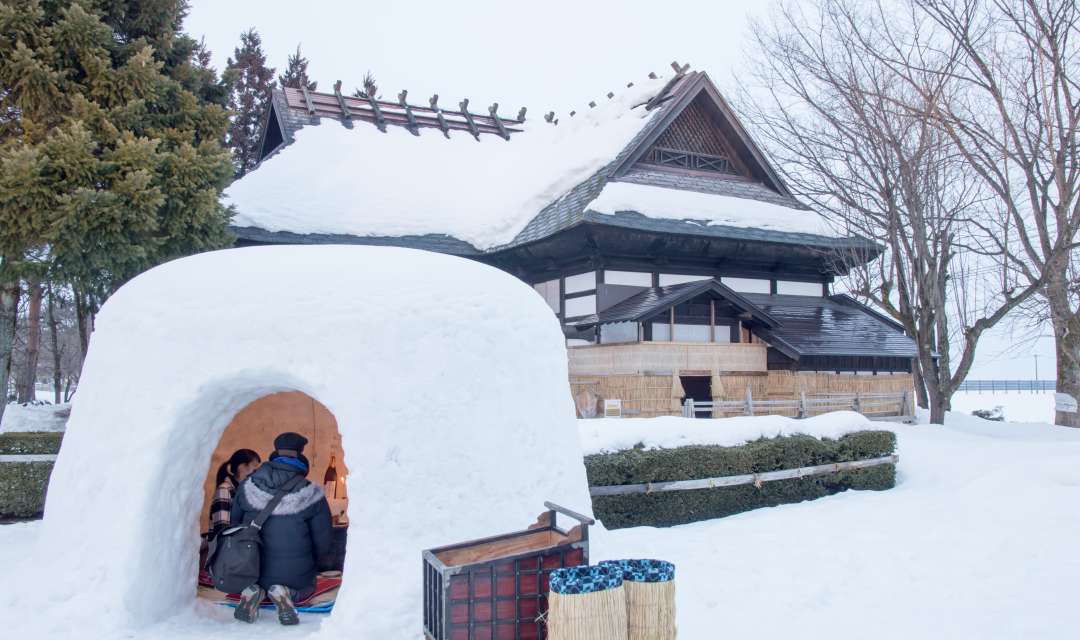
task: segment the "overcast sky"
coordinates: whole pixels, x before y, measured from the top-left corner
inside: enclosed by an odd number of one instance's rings
[[[196,37],[205,37],[219,71],[223,69],[244,30],[254,26],[261,34],[269,65],[283,72],[288,56],[299,44],[310,61],[309,74],[326,91],[339,79],[349,91],[359,85],[368,69],[374,74],[384,98],[394,99],[401,89],[409,89],[411,101],[422,102],[437,92],[442,104],[455,105],[466,96],[479,111],[498,101],[501,113],[513,114],[526,105],[532,118],[552,110],[562,114],[645,77],[651,71],[666,73],[673,59],[707,72],[728,94],[747,65],[748,29],[750,17],[767,15],[771,0],[652,1],[632,0],[593,0],[533,2],[474,0],[467,2],[387,2],[311,0],[194,0],[184,30]],[[1039,378],[1053,377],[1053,348],[1050,339],[1028,340],[1030,329],[1007,327],[995,332],[980,348],[972,378],[1034,378],[1034,355],[1039,354]]]

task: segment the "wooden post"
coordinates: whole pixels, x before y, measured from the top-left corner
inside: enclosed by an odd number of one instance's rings
[[[715,299],[710,299],[710,342],[716,342],[716,333],[715,335],[716,326]]]
[[[855,396],[852,407],[855,412],[861,412],[862,409],[860,395],[858,391],[856,391]]]
[[[670,308],[669,331],[669,341],[674,342],[675,311],[674,305]]]
[[[745,414],[748,416],[754,416],[754,411],[752,393],[752,388],[749,386],[747,386],[746,394],[745,407]]]
[[[807,413],[806,396],[804,391],[800,391],[799,395],[798,406],[798,418],[802,419],[807,417]]]
[[[683,417],[690,418],[695,418],[695,411],[694,402],[693,398],[687,398],[684,404],[683,411]]]
[[[904,390],[902,393],[900,405],[899,410],[899,415],[903,416],[910,415],[914,415],[914,409],[912,408],[909,413],[909,405],[910,399],[908,390]]]

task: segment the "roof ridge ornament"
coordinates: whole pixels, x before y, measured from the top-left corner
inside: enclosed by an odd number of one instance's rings
[[[302,93],[305,103],[309,115],[315,115],[316,111],[310,95],[310,92],[305,84],[301,83],[301,89]]]
[[[470,131],[474,138],[479,142],[479,130],[472,115],[468,110],[469,99],[465,97],[459,104],[461,111],[467,122]]]
[[[411,106],[407,102],[406,100],[408,92],[404,88],[398,95],[399,104],[404,108],[405,114],[408,121],[407,129],[414,135],[419,136],[419,128],[416,119],[413,114]]]
[[[497,113],[498,105],[496,101],[488,109],[490,115],[499,131],[499,135],[506,140],[510,140],[510,136]]]
[[[376,98],[366,91],[362,94],[367,100],[370,105],[375,117],[375,123],[381,132],[387,132],[386,120]]]
[[[651,110],[655,108],[665,101],[669,93],[674,87],[686,74],[690,67],[690,64],[681,65],[676,61],[672,61],[671,66],[676,74],[665,84],[663,88],[646,103],[646,110]],[[650,79],[656,79],[655,74],[650,73]]]
[[[439,96],[436,92],[429,100],[429,104],[431,108],[435,113],[438,121],[440,130],[441,130],[446,138],[449,138],[449,126],[445,118],[441,109],[438,105]]]
[[[352,117],[352,113],[347,105],[341,92],[342,80],[337,80],[334,85],[334,94],[337,100],[340,109],[341,109],[343,116],[346,120],[351,121]]]

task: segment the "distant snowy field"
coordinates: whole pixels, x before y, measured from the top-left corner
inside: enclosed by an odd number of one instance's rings
[[[952,409],[957,412],[968,414],[977,409],[993,409],[997,406],[1003,407],[1005,420],[1013,422],[1052,423],[1054,419],[1054,407],[1055,401],[1053,392],[999,392],[994,393],[982,392],[968,392],[955,394],[952,401]]]
[[[1080,559],[1076,543],[1080,529],[1080,432],[1041,424],[992,423],[953,412],[946,427],[874,423],[898,433],[900,461],[897,488],[884,492],[849,492],[811,502],[759,510],[722,519],[665,529],[637,528],[609,532],[597,526],[592,537],[592,560],[622,557],[661,557],[677,564],[679,637],[694,640],[717,637],[776,638],[929,638],[1066,638],[1080,627],[1080,608],[1075,606]],[[228,611],[206,607],[178,612],[176,617],[131,636],[149,639],[249,638],[255,630],[230,620]],[[0,566],[9,589],[37,583],[34,542],[38,523],[0,526]],[[36,619],[54,618],[44,586],[36,605],[26,608],[0,604],[0,616],[16,638],[34,636]],[[264,615],[257,632],[275,637],[302,637]],[[69,637],[106,637],[87,628],[72,629]],[[317,631],[319,620],[308,616],[299,631]],[[400,638],[419,638],[418,629],[402,629]],[[682,425],[685,431],[699,425],[720,426],[711,420]],[[836,427],[825,420],[814,429],[835,432]],[[738,439],[754,435],[740,422]],[[763,425],[765,433],[779,426]]]

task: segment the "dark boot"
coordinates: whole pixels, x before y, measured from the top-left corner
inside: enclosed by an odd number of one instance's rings
[[[295,625],[299,623],[299,618],[288,587],[281,585],[272,585],[269,590],[269,597],[273,601],[277,608],[279,622],[283,625]]]
[[[241,598],[239,603],[234,611],[234,618],[240,621],[251,623],[256,622],[259,612],[261,602],[265,595],[264,590],[257,584],[248,587],[241,592]]]

